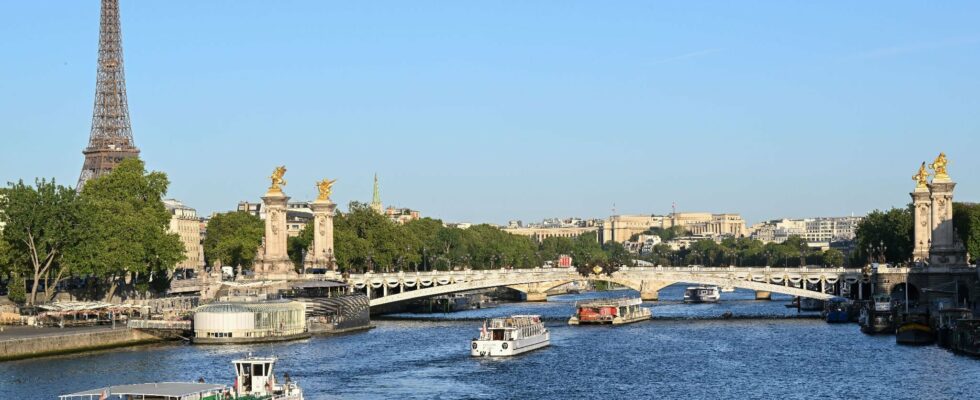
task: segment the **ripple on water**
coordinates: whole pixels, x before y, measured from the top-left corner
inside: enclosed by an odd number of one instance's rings
[[[565,322],[576,300],[598,296],[556,296],[546,303],[523,303],[437,316],[441,320],[376,320],[377,328],[366,332],[277,344],[230,346],[155,345],[67,356],[0,363],[0,397],[6,398],[53,399],[59,394],[112,384],[205,378],[209,382],[232,383],[230,360],[247,352],[281,357],[278,373],[288,372],[307,389],[308,399],[497,399],[520,398],[542,399],[733,398],[967,398],[974,395],[976,382],[980,381],[980,362],[933,347],[899,347],[892,336],[863,336],[853,324],[831,325],[816,319],[782,319],[796,316],[796,310],[784,308],[785,301],[754,301],[751,292],[724,293],[720,304],[686,305],[680,303],[683,288],[671,287],[661,292],[663,301],[648,304],[659,319],[623,326],[567,326]],[[552,346],[510,359],[474,359],[468,356],[468,341],[478,333],[481,318],[521,313],[542,314],[552,332]],[[764,319],[711,320],[725,311],[744,317],[758,316]]]

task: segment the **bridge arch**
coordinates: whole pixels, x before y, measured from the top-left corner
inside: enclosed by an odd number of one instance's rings
[[[420,286],[417,281],[413,286],[415,290],[406,290],[371,299],[369,304],[373,307],[429,297],[482,289],[501,287],[507,287],[527,293],[529,299],[545,300],[547,290],[573,281],[604,281],[619,284],[639,291],[644,298],[655,299],[657,291],[667,286],[677,283],[699,284],[738,288],[826,300],[834,296],[819,291],[807,290],[802,282],[812,278],[797,278],[792,286],[790,284],[794,279],[781,280],[782,285],[748,279],[738,279],[732,276],[717,276],[690,274],[668,274],[623,276],[620,272],[610,275],[584,277],[573,273],[554,275],[542,274],[514,275],[490,275],[477,279],[461,281],[450,279],[432,279],[428,281],[431,286]],[[374,284],[364,284],[354,287],[367,288],[384,286],[385,282]]]

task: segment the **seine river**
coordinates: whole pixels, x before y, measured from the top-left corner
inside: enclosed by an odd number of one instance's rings
[[[404,319],[375,321],[377,328],[367,332],[271,345],[239,346],[192,346],[180,344],[155,345],[68,356],[0,363],[0,399],[56,399],[58,394],[116,384],[161,381],[193,381],[203,376],[208,382],[233,382],[230,360],[248,353],[279,356],[278,375],[287,372],[306,390],[306,399],[610,399],[845,398],[913,399],[975,398],[980,391],[980,360],[959,356],[933,346],[909,348],[895,345],[894,337],[862,335],[855,324],[831,325],[815,318],[797,318],[797,310],[784,308],[787,298],[755,302],[752,292],[724,293],[722,303],[707,305],[680,304],[683,287],[670,287],[661,292],[661,302],[650,303],[656,320],[618,327],[570,327],[565,324],[576,300],[598,296],[623,296],[626,292],[551,297],[548,303],[522,303],[452,314],[404,315]],[[552,347],[509,359],[472,359],[468,352],[468,342],[478,331],[481,317],[533,312],[544,316],[552,333]],[[728,310],[736,317],[725,321],[716,318]]]

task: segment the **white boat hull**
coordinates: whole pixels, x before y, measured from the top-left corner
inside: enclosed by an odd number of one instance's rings
[[[511,356],[517,355],[545,347],[550,345],[550,332],[545,332],[544,334],[516,340],[473,340],[471,343],[471,356],[478,357],[488,357]]]

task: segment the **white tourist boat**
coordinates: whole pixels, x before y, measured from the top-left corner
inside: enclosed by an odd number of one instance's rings
[[[282,384],[277,381],[273,370],[277,359],[274,357],[249,357],[232,361],[236,375],[234,383],[231,387],[223,384],[212,384],[201,382],[173,382],[151,383],[111,386],[58,396],[60,400],[100,400],[105,399],[144,400],[215,400],[238,399],[287,400],[303,400],[303,390],[285,374]]]
[[[720,290],[718,286],[708,286],[700,285],[702,286],[687,287],[684,294],[684,303],[712,303],[720,301]]]
[[[520,354],[550,345],[550,333],[541,320],[540,315],[515,315],[507,318],[495,318],[485,321],[481,329],[480,336],[471,342],[471,355],[476,357],[489,356],[511,356]]]

